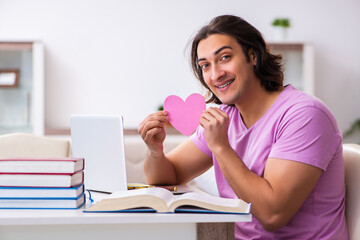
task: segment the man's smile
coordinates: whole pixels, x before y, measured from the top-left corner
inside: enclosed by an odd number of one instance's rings
[[[229,85],[234,82],[234,78],[233,80],[228,81],[221,85],[217,85],[216,87],[220,89],[225,87]]]

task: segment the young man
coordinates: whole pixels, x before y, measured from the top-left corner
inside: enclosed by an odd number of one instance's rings
[[[149,184],[179,184],[184,183],[204,172],[213,164],[220,197],[239,198],[252,203],[252,213],[255,219],[250,223],[236,223],[235,233],[236,239],[348,239],[345,215],[345,191],[342,149],[342,138],[333,115],[321,101],[294,89],[291,85],[283,86],[283,76],[281,68],[281,57],[269,53],[260,32],[244,20],[238,17],[226,15],[214,18],[208,25],[202,28],[193,40],[191,56],[194,73],[200,81],[209,91],[210,101],[221,104],[219,108],[210,108],[204,111],[200,120],[200,126],[191,138],[166,155],[163,152],[163,142],[165,138],[164,123],[168,120],[167,111],[162,111],[149,115],[139,126],[139,132],[150,150],[143,166]]]

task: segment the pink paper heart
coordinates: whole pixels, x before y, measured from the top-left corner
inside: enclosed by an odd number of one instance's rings
[[[206,109],[206,105],[205,100],[200,94],[195,93],[188,96],[185,102],[179,97],[175,95],[171,95],[166,98],[164,102],[164,109],[168,112],[169,116],[169,120],[173,127],[177,129],[181,133],[187,136],[189,136],[195,131],[199,124],[200,118],[204,109]]]

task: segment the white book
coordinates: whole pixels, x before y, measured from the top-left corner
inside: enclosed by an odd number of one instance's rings
[[[7,158],[5,159],[0,159],[0,173],[74,173],[80,171],[84,169],[84,158]]]
[[[83,183],[84,177],[83,171],[82,171],[71,174],[29,174],[23,173],[25,174],[11,173],[0,173],[0,186],[11,187],[70,187],[77,186]]]

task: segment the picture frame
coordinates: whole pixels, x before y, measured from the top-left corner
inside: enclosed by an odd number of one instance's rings
[[[13,88],[18,87],[19,81],[19,70],[17,69],[0,69],[0,88]]]

